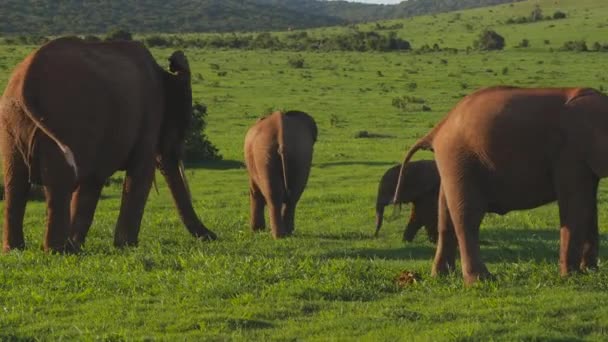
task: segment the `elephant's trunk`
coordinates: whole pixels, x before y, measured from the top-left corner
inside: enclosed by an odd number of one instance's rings
[[[207,240],[216,240],[216,234],[206,228],[195,213],[192,203],[190,191],[187,181],[182,162],[177,162],[161,163],[161,170],[168,184],[181,219],[184,224],[191,234],[196,237],[200,237]]]
[[[383,204],[379,203],[377,203],[376,210],[376,228],[374,236],[377,237],[378,237],[379,231],[381,228],[383,222],[384,206]]]

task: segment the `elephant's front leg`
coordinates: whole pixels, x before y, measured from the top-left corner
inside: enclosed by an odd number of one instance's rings
[[[3,157],[4,167],[4,195],[5,203],[3,233],[3,252],[7,252],[13,249],[23,249],[25,245],[23,230],[23,222],[30,185],[28,178],[28,170],[21,156],[17,151],[15,151]]]
[[[263,195],[257,185],[250,178],[250,226],[253,231],[257,231],[265,229],[264,209],[265,205],[265,200]]]
[[[432,271],[432,276],[443,275],[455,270],[455,260],[457,244],[454,228],[452,223],[445,196],[442,189],[440,189],[438,200],[438,238],[435,257],[434,259]]]
[[[84,243],[86,236],[93,221],[95,211],[103,186],[103,182],[96,181],[82,182],[74,193],[73,192],[71,203],[71,221],[70,244],[75,250],[79,250]]]
[[[139,232],[142,218],[147,198],[153,181],[155,169],[155,165],[152,158],[147,158],[150,159],[136,164],[127,170],[126,177],[123,186],[122,200],[120,212],[115,231],[114,245],[117,247],[132,246],[137,245]]]
[[[597,264],[597,236],[597,205],[596,192],[598,180],[585,165],[572,162],[565,167],[560,167],[556,175],[557,196],[561,223],[560,236],[560,272],[562,276],[566,276],[573,272],[579,271],[582,264],[589,262]],[[583,252],[585,245],[588,249],[585,260]]]

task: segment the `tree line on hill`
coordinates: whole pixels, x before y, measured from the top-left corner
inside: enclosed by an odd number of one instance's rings
[[[376,5],[336,1],[302,0],[154,0],[69,0],[65,1],[47,0],[2,0],[0,4],[0,33],[5,35],[28,34],[52,35],[67,34],[97,34],[106,32],[115,27],[123,27],[131,31],[143,33],[216,32],[283,30],[327,26],[343,25],[351,23],[408,17],[512,2],[521,0],[409,0],[396,5]]]

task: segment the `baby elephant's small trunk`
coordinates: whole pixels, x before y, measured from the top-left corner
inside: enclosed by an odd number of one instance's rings
[[[384,207],[385,206],[379,203],[378,202],[376,209],[376,230],[374,236],[377,237],[378,237],[379,231],[381,228],[383,221]]]

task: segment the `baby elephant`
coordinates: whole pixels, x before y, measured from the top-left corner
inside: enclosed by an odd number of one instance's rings
[[[264,206],[268,205],[273,238],[279,238],[292,234],[294,227],[294,221],[296,205],[306,185],[310,170],[313,152],[313,146],[317,139],[317,127],[313,118],[304,112],[294,111],[289,111],[285,113],[275,112],[260,120],[249,129],[245,138],[244,151],[246,166],[249,174],[251,217],[251,228],[255,231],[265,228],[264,211]]]
[[[412,203],[411,216],[403,236],[403,240],[411,242],[420,228],[424,226],[427,232],[429,241],[436,243],[438,234],[437,226],[438,204],[438,195],[440,184],[440,179],[435,161],[429,160],[422,160],[409,163],[405,170],[402,201],[399,203]],[[378,190],[376,209],[376,229],[375,236],[377,236],[382,225],[383,219],[384,207],[392,203],[397,183],[401,165],[397,165],[387,170],[381,179]]]

